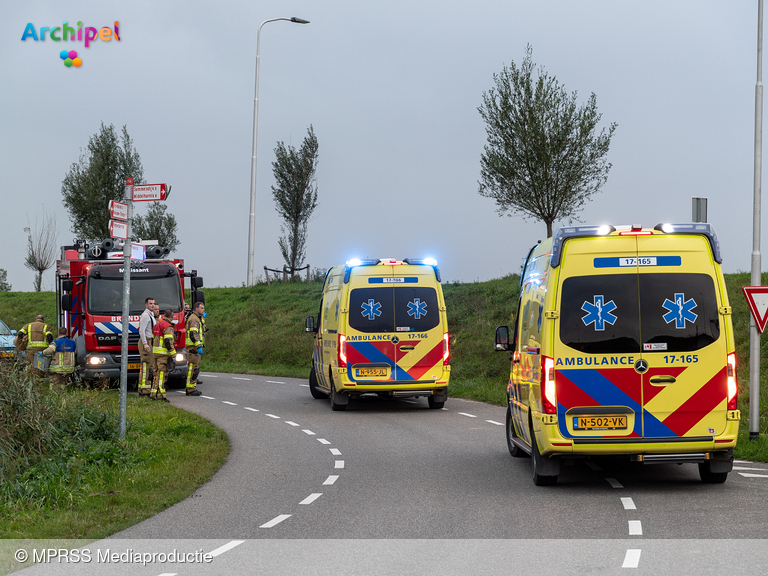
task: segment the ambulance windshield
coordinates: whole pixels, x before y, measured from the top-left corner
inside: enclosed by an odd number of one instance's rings
[[[175,312],[181,311],[182,307],[181,293],[179,280],[177,276],[153,277],[138,277],[132,276],[130,285],[131,293],[130,315],[140,315],[145,308],[144,302],[147,297],[154,298],[161,312],[169,308]],[[121,315],[123,299],[123,282],[121,277],[96,278],[92,276],[88,280],[88,312],[92,314],[105,315]]]
[[[355,289],[351,291],[349,310],[349,326],[355,330],[367,333],[394,332],[403,333],[428,331],[439,325],[440,320],[436,289],[435,288],[398,286],[398,287],[380,287]]]
[[[564,280],[561,298],[560,339],[567,346],[588,354],[614,354],[648,352],[682,352],[699,350],[717,340],[720,334],[718,308],[714,284],[710,276],[703,274],[674,274],[646,273],[571,277]]]

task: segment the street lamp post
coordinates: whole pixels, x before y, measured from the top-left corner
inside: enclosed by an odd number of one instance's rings
[[[257,47],[256,58],[254,103],[252,157],[251,168],[250,201],[248,251],[247,286],[254,286],[254,262],[255,240],[255,215],[256,193],[257,149],[258,100],[259,80],[259,63],[260,37],[261,29],[266,23],[283,20],[301,24],[308,24],[310,21],[295,17],[289,18],[277,18],[264,21],[259,27],[257,34]]]

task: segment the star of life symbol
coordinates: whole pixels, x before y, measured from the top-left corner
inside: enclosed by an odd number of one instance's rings
[[[686,301],[683,293],[677,293],[674,295],[675,301],[673,302],[667,298],[662,305],[668,312],[662,316],[668,325],[674,320],[676,329],[684,329],[686,326],[686,321],[695,322],[697,318],[697,314],[693,313],[692,309],[698,306],[692,298]]]
[[[381,315],[381,304],[377,302],[370,298],[367,303],[365,302],[362,303],[362,315],[370,320],[374,320],[377,316]]]
[[[423,316],[427,315],[427,302],[421,302],[419,298],[415,298],[413,302],[408,303],[408,316],[414,316],[415,319],[418,320]]]
[[[605,328],[605,323],[612,325],[616,322],[617,317],[612,313],[617,307],[613,300],[605,303],[603,295],[594,295],[594,304],[585,301],[581,308],[588,314],[581,319],[587,327],[594,322],[596,331],[603,331]]]

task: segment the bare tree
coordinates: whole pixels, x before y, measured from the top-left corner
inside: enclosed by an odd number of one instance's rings
[[[30,226],[23,228],[28,235],[28,253],[24,263],[26,267],[38,273],[33,283],[36,292],[41,292],[42,282],[43,273],[54,265],[57,253],[58,235],[55,215],[48,215],[43,212],[41,224],[36,217],[34,227]]]

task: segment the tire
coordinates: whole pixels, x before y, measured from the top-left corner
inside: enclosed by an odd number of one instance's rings
[[[432,396],[428,396],[428,404],[430,409],[441,409],[444,407],[445,401],[436,401]]]
[[[312,397],[316,399],[327,399],[328,395],[321,391],[317,387],[317,378],[316,373],[314,367],[310,370],[309,379],[309,387]]]
[[[558,479],[558,474],[550,475],[541,474],[542,469],[549,464],[551,465],[551,462],[546,462],[546,459],[540,454],[536,438],[533,429],[531,429],[531,435],[532,453],[531,457],[532,461],[532,475],[533,481],[536,486],[552,486],[556,484]]]
[[[514,423],[511,414],[511,410],[509,406],[506,415],[506,436],[508,449],[511,455],[512,456],[517,458],[529,456],[529,455],[511,440],[516,439],[518,438],[514,429]]]
[[[710,462],[698,463],[700,477],[703,483],[712,484],[720,484],[725,482],[729,472],[711,472],[710,466]]]
[[[332,411],[345,411],[348,406],[345,404],[341,404],[337,403],[338,393],[335,388],[335,385],[332,380],[330,383],[330,399],[331,407]]]

